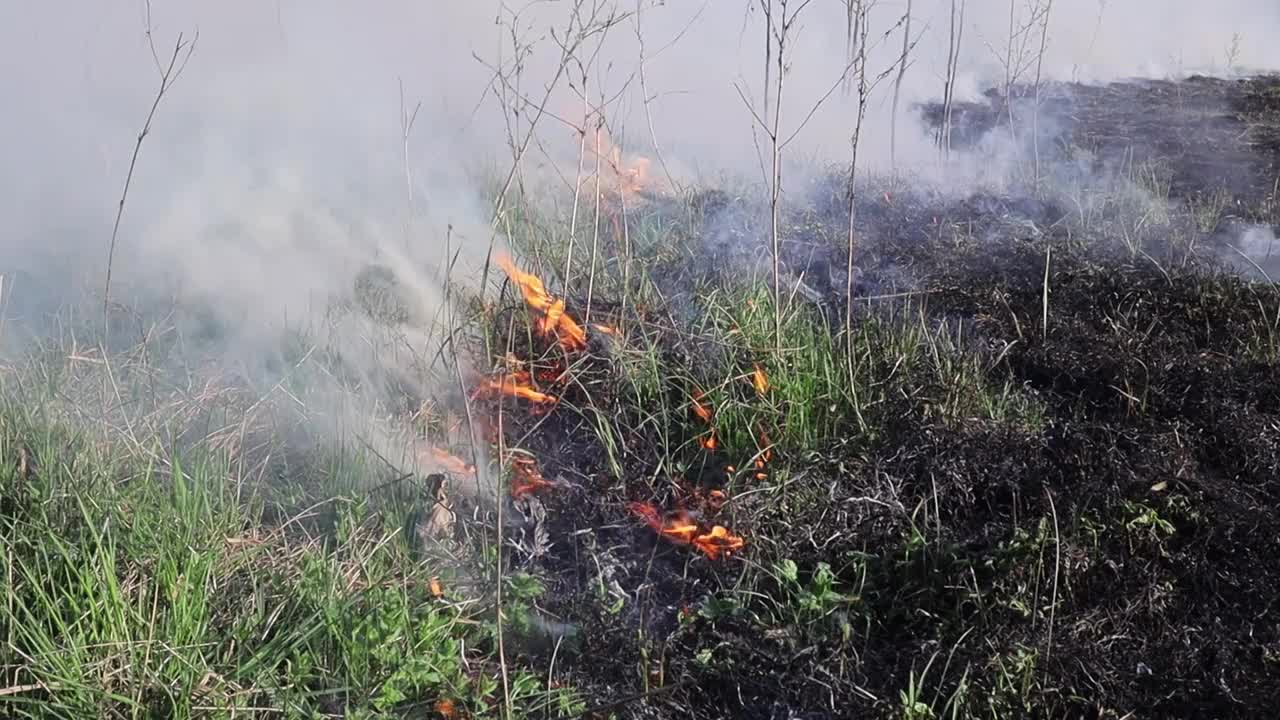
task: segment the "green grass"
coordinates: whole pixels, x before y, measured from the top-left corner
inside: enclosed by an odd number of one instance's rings
[[[39,407],[24,406],[10,391],[0,409],[0,541],[3,644],[0,648],[0,713],[8,717],[225,717],[253,715],[306,718],[343,714],[349,717],[395,717],[424,712],[443,699],[475,717],[496,716],[505,703],[496,659],[492,599],[441,563],[415,557],[399,526],[401,517],[376,511],[361,488],[360,463],[338,463],[327,486],[353,489],[278,524],[265,522],[258,498],[240,497],[227,455],[196,450],[178,454],[157,446],[131,451],[46,417]],[[508,680],[514,716],[568,713],[578,705],[571,694],[548,690],[545,677],[513,668]],[[431,582],[438,574],[445,596],[435,597]],[[332,517],[331,528],[314,521],[325,514]]]
[[[278,428],[254,426],[264,441],[219,442],[249,420],[225,397],[187,397],[170,381],[157,388],[156,352],[134,349],[110,369],[68,362],[65,348],[49,345],[27,364],[0,377],[0,592],[0,715],[19,717],[424,717],[443,701],[474,717],[566,717],[592,702],[514,647],[537,634],[546,585],[533,571],[499,579],[491,526],[475,522],[474,542],[422,547],[409,531],[424,508],[421,488],[394,476],[354,432],[296,454]],[[1047,624],[1057,611],[1055,555],[1072,539],[1097,561],[1103,535],[1121,538],[1134,553],[1175,543],[1180,528],[1200,522],[1185,501],[1121,502],[1109,515],[1083,515],[1073,527],[1045,512],[990,529],[990,556],[978,560],[958,546],[933,478],[894,478],[879,496],[853,484],[878,448],[893,447],[903,426],[983,440],[989,427],[1038,441],[1051,415],[1043,400],[999,369],[1000,350],[975,351],[975,328],[931,311],[927,296],[856,305],[851,339],[843,335],[844,322],[802,298],[787,298],[778,339],[772,291],[759,271],[703,273],[696,230],[705,198],[689,196],[662,208],[632,208],[624,239],[602,218],[599,256],[592,257],[592,213],[579,217],[566,291],[567,208],[541,209],[515,203],[501,221],[524,269],[540,272],[552,293],[582,307],[594,265],[593,320],[618,326],[623,337],[568,365],[573,396],[555,410],[580,423],[604,458],[591,480],[610,493],[632,480],[638,436],[650,485],[680,475],[710,429],[738,470],[726,488],[731,497],[750,496],[753,510],[729,518],[751,532],[741,572],[718,588],[699,576],[701,600],[681,623],[735,626],[797,654],[814,647],[852,664],[875,633],[887,628],[927,640],[903,666],[885,669],[902,690],[877,702],[900,718],[1017,717],[1032,714],[1043,699],[1046,649],[971,632],[993,616]],[[545,368],[566,360],[537,335],[517,292],[496,301],[458,295],[459,343],[479,371],[502,365],[508,353]],[[1135,254],[1154,227],[1167,225],[1167,183],[1147,167],[1102,198],[1079,194],[1069,242],[1086,243],[1090,232],[1111,232]],[[297,334],[272,368],[290,398],[303,405],[319,378],[347,387],[393,380],[364,377],[346,364],[343,347]],[[416,359],[434,392],[409,424],[444,444],[458,409],[448,357]],[[1239,341],[1242,353],[1273,365],[1280,356],[1280,309],[1261,306],[1257,332]],[[729,642],[710,632],[674,661],[693,672],[737,672],[721,665]],[[608,587],[595,555],[589,613],[616,619],[633,599]],[[648,689],[650,661],[669,649],[629,636],[642,660],[636,674]],[[1203,231],[1226,204],[1216,196],[1189,210]],[[1019,342],[1040,333],[1038,303],[1016,328]],[[1111,322],[1117,336],[1138,338],[1144,323],[1124,316]],[[502,582],[506,658],[499,656],[496,589]],[[690,290],[684,307],[664,295],[665,278]],[[874,525],[856,508],[863,500],[887,508]],[[715,413],[709,426],[689,408],[695,396]],[[395,332],[380,327],[370,343],[396,344]],[[768,449],[773,459],[758,477],[751,464]],[[752,383],[757,366],[768,379],[764,391]],[[374,300],[396,297],[377,283]],[[615,651],[616,636],[597,646]],[[968,660],[951,663],[962,645]],[[874,529],[876,545],[858,536]]]

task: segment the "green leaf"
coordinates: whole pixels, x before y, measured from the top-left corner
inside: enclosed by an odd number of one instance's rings
[[[775,569],[787,582],[798,583],[798,566],[792,559],[785,559],[775,565]]]

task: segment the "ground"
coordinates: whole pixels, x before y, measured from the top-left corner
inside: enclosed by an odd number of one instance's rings
[[[753,195],[708,189],[634,197],[606,206],[599,248],[580,251],[567,279],[563,219],[524,210],[505,293],[459,298],[452,354],[478,373],[431,396],[398,389],[441,473],[403,472],[375,446],[245,422],[259,406],[249,388],[161,401],[154,358],[141,350],[115,361],[51,348],[8,367],[0,426],[0,517],[6,566],[0,701],[11,715],[274,716],[640,718],[1267,717],[1280,699],[1280,623],[1274,610],[1280,559],[1280,288],[1260,277],[1270,260],[1239,253],[1240,229],[1274,224],[1275,118],[1266,116],[1276,80],[1196,80],[1049,91],[1054,149],[1005,187],[942,192],[915,178],[866,178],[858,188],[851,264],[844,176],[823,170],[792,192],[781,219],[782,307],[774,305],[767,217]],[[405,324],[392,268],[361,273],[350,309],[381,325]],[[998,97],[987,112],[969,105],[958,122],[964,140],[1001,129]],[[123,406],[122,394],[141,410],[113,427],[87,408]],[[1079,158],[1116,158],[1119,146],[1135,148],[1123,164],[1086,166]],[[503,491],[477,493],[476,459]],[[314,361],[341,370],[341,356]]]

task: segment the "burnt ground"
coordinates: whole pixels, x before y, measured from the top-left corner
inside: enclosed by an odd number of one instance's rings
[[[574,382],[561,388],[564,405],[544,414],[508,403],[505,441],[531,451],[566,486],[543,497],[546,521],[525,520],[528,506],[513,506],[511,570],[539,578],[547,589],[516,622],[508,652],[583,690],[595,702],[587,717],[725,718],[932,717],[957,710],[957,717],[1272,717],[1280,693],[1280,288],[1237,275],[1221,261],[1221,237],[1178,213],[1133,244],[1068,222],[1072,211],[1054,200],[981,193],[947,197],[898,187],[860,200],[854,292],[871,374],[888,387],[860,424],[841,416],[820,446],[783,449],[775,461],[782,483],[754,483],[740,472],[726,483],[721,468],[741,459],[697,449],[688,419],[653,411],[687,404],[691,374],[711,377],[749,367],[741,353],[713,348],[687,327],[701,288],[732,283],[750,244],[752,217],[740,200],[713,192],[693,198],[701,219],[686,233],[693,250],[653,271],[669,306],[640,309],[629,339],[655,347],[663,380],[640,390],[622,372],[607,339],[573,367]],[[1274,168],[1273,128],[1236,131],[1280,92],[1274,82],[1192,80],[1180,88],[1158,84],[1070,89],[1076,132],[1104,143],[1153,135],[1140,124],[1163,103],[1221,92],[1232,110],[1173,124],[1175,135],[1193,125],[1254,144],[1210,158],[1195,143],[1150,145],[1186,192],[1199,193],[1220,181],[1256,219],[1267,213],[1264,176]],[[805,289],[801,297],[836,330],[845,309],[842,201],[835,181],[815,186],[806,203],[786,215],[784,266]],[[930,328],[963,327],[953,353],[973,361],[987,387],[1007,388],[1036,410],[1002,416],[938,410],[954,389],[940,373],[899,371],[891,348],[895,334],[920,322]],[[747,537],[745,552],[715,561],[658,537],[626,510],[631,499],[670,504],[709,486],[728,488],[732,502],[706,515]],[[1134,111],[1105,133],[1097,128],[1125,97]],[[1249,171],[1214,175],[1214,163],[1242,158]],[[613,430],[609,444],[596,432],[603,416]],[[596,302],[602,316],[620,308]]]
[[[878,413],[884,429],[872,444],[835,443],[806,457],[804,485],[791,500],[772,495],[746,501],[734,514],[752,521],[733,526],[747,535],[794,532],[799,536],[778,542],[803,575],[829,563],[833,586],[858,590],[820,620],[765,620],[728,599],[750,561],[710,562],[659,540],[628,517],[600,449],[578,419],[546,421],[524,446],[551,462],[545,470],[582,478],[580,487],[547,502],[554,550],[529,566],[550,582],[548,611],[578,627],[561,666],[602,698],[624,696],[641,688],[640,668],[654,667],[653,683],[693,683],[630,708],[625,716],[782,717],[804,709],[813,717],[893,715],[907,678],[940,652],[953,669],[932,687],[948,696],[966,667],[972,694],[989,695],[1000,713],[1060,716],[1262,717],[1280,700],[1280,639],[1274,590],[1280,575],[1280,384],[1275,361],[1252,357],[1247,346],[1280,307],[1280,293],[1221,275],[1161,272],[1151,265],[1066,250],[1052,263],[1049,325],[1040,322],[1043,253],[1012,243],[1004,258],[957,263],[929,304],[931,313],[969,319],[988,348],[988,374],[1012,381],[1045,402],[1046,418],[1036,430],[991,422],[947,422],[931,418],[915,397]],[[655,439],[640,431],[623,441],[627,477],[650,478]],[[934,528],[916,528],[910,510],[931,505]],[[1035,688],[1029,700],[1001,682],[1005,672]],[[652,491],[640,480],[620,494],[648,499]]]
[[[1094,171],[1156,172],[1174,196],[1183,197],[1224,193],[1250,207],[1273,206],[1277,197],[1276,177],[1280,176],[1280,129],[1275,119],[1280,109],[1280,76],[1263,75],[1234,79],[1194,76],[1184,80],[1135,80],[1096,86],[1073,83],[1046,83],[1040,88],[1041,149],[1046,158],[1082,160]],[[952,110],[952,147],[960,150],[978,145],[994,131],[1009,135],[1009,105],[1001,90],[989,90],[983,102],[956,103]],[[1017,85],[1012,92],[1015,121],[1025,123],[1031,112],[1034,89]],[[943,120],[943,107],[935,103],[918,108],[925,120],[935,131]]]

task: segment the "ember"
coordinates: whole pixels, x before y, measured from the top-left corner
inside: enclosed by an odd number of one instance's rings
[[[538,468],[536,460],[530,457],[517,456],[512,459],[512,478],[511,493],[512,497],[517,498],[530,494],[539,490],[554,487],[554,483],[545,479]]]
[[[727,495],[723,490],[717,489],[704,490],[700,489],[695,489],[692,494],[696,503],[714,512],[721,510],[728,499]],[[732,466],[728,466],[725,471],[732,472]]]
[[[723,491],[719,490],[713,490],[708,494],[711,501],[717,505],[722,505],[727,499],[727,497]]]

